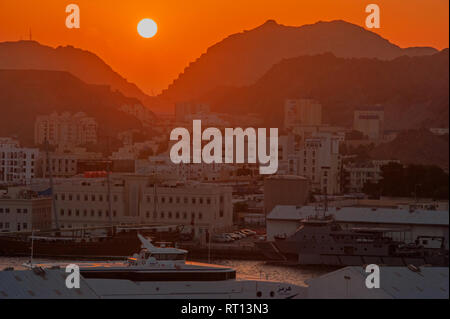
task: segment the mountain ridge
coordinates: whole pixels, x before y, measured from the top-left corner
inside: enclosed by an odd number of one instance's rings
[[[55,48],[35,41],[22,41],[16,41],[0,42],[0,69],[9,69],[66,71],[71,73],[78,78],[89,84],[109,85],[112,89],[121,91],[125,96],[138,98],[142,103],[147,103],[150,97],[140,90],[136,84],[130,82],[124,78],[102,59],[93,52],[72,46],[59,46]]]
[[[268,20],[263,24],[253,29],[230,35],[222,40],[211,46],[198,58],[189,64],[159,97],[164,100],[174,102],[192,99],[204,94],[218,86],[245,86],[253,83],[261,77],[275,64],[285,58],[291,58],[302,55],[319,54],[330,52],[339,57],[372,57],[382,59],[392,59],[403,55],[430,54],[436,53],[437,49],[426,47],[419,47],[403,49],[378,35],[359,26],[342,20],[324,21],[297,27],[280,25],[273,20]]]

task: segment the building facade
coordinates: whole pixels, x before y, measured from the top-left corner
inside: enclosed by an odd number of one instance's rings
[[[354,122],[353,129],[362,133],[369,139],[376,140],[382,139],[384,134],[384,109],[381,107],[373,107],[371,108],[362,108],[355,110],[354,115]]]
[[[35,123],[35,132],[34,136],[35,140],[35,144],[44,144],[46,140],[51,145],[62,145],[66,146],[92,144],[97,144],[97,135],[98,125],[94,118],[89,117],[84,113],[80,112],[73,115],[67,112],[60,115],[56,113],[37,117]]]
[[[211,232],[219,231],[232,226],[232,188],[209,184],[189,184],[183,183],[167,184],[155,183],[149,176],[127,175],[112,175],[110,185],[111,203],[109,200],[107,183],[104,178],[73,178],[55,185],[55,197],[59,223],[62,228],[70,228],[107,225],[111,223],[120,224],[156,223],[161,225],[183,225],[186,232],[193,232],[195,236],[199,236],[207,229]]]
[[[39,155],[39,150],[35,148],[28,148],[20,147],[19,142],[10,138],[0,138],[0,184],[29,184],[36,174],[36,168]]]
[[[26,191],[21,191],[14,194],[5,194],[0,197],[0,232],[5,232],[28,231],[42,229],[40,230],[50,229],[52,226],[52,202],[51,198],[45,197],[41,198],[37,197]]]
[[[296,157],[296,162],[292,158],[293,165],[297,165],[297,175],[301,175],[307,177],[310,181],[311,189],[316,192],[330,194],[328,195],[341,193],[341,169],[342,165],[341,161],[341,157],[339,153],[339,138],[327,133],[321,133],[306,139],[303,146]]]

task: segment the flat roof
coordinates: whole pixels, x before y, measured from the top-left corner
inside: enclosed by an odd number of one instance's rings
[[[334,215],[336,221],[341,222],[356,222],[373,223],[406,224],[435,225],[445,226],[449,226],[449,211],[421,210],[415,210],[411,212],[409,209],[382,208],[358,207],[341,207],[343,208],[329,207],[328,214]],[[267,216],[267,220],[300,220],[316,214],[316,206],[276,206]]]

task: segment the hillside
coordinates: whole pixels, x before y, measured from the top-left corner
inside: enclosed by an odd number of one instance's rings
[[[401,57],[391,60],[384,60],[364,58],[356,59],[337,58],[332,53],[286,59],[272,67],[265,75],[254,84],[246,87],[236,88],[226,87],[218,88],[201,97],[200,100],[211,104],[213,110],[228,113],[261,113],[269,125],[281,126],[283,117],[283,106],[286,98],[314,98],[323,104],[323,122],[336,125],[352,125],[353,111],[357,108],[363,106],[381,105],[385,107],[386,128],[398,130],[421,127],[448,127],[449,88],[449,51],[445,50],[434,55],[415,57]]]
[[[49,114],[53,112],[69,112],[73,113],[84,112],[88,115],[94,117],[98,122],[100,135],[112,135],[123,130],[142,127],[137,119],[122,112],[117,109],[120,105],[140,103],[137,99],[125,97],[121,92],[112,92],[107,86],[89,85],[83,82],[68,72],[54,71],[22,70],[0,70],[0,108],[2,116],[0,118],[0,136],[9,136],[16,135],[24,143],[28,145],[33,143],[35,116]]]
[[[376,159],[399,159],[403,164],[409,164],[436,165],[448,171],[449,167],[449,142],[448,135],[444,136],[435,136],[427,130],[411,130],[400,133],[398,137],[391,142],[380,145],[370,152],[370,156]]]
[[[231,35],[225,39],[209,48],[206,52],[188,66],[160,97],[162,100],[176,102],[196,98],[217,87],[224,86],[233,86],[238,87],[252,84],[263,75],[275,64],[284,59],[307,55],[312,55],[330,52],[339,57],[363,57],[385,59],[392,59],[404,55],[424,55],[436,53],[434,48],[415,48],[403,49],[376,34],[356,25],[342,21],[320,22],[299,27],[286,26],[278,24],[274,20],[270,20],[255,29]]]
[[[88,84],[93,84],[108,85],[114,90],[118,90],[126,96],[138,98],[142,103],[147,103],[151,98],[145,94],[134,84],[129,82],[116,72],[95,54],[88,51],[69,46],[53,48],[48,46],[43,45],[35,41],[19,41],[15,42],[6,42],[0,43],[0,69],[23,69],[63,71],[69,72]]]

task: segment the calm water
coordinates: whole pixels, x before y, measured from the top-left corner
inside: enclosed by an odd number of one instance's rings
[[[329,268],[307,267],[292,267],[268,264],[263,261],[222,260],[213,260],[211,263],[230,267],[236,269],[238,278],[255,279],[266,279],[300,285],[305,285],[305,280],[319,276],[333,270]],[[22,257],[15,258],[13,257],[0,257],[0,270],[9,267],[13,267],[18,270],[25,269],[22,265],[23,263],[28,262],[28,258]],[[66,260],[34,259],[34,263],[46,263],[69,262]]]

